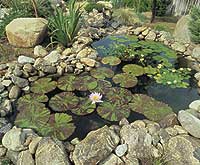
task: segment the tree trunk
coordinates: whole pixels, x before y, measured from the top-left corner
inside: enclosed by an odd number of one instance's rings
[[[152,13],[151,24],[153,22],[156,16],[156,8],[157,0],[153,0],[152,5]]]

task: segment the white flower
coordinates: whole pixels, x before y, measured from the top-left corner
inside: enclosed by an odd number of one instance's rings
[[[95,93],[91,93],[89,96],[89,98],[92,102],[92,104],[103,102],[101,99],[102,99],[102,95],[100,93],[94,92]]]
[[[167,81],[167,83],[168,85],[173,84],[169,81]]]
[[[183,71],[185,69],[181,68],[180,67],[180,71]]]
[[[177,82],[177,80],[174,80],[173,83],[176,84]]]

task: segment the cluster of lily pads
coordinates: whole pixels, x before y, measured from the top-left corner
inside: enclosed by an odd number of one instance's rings
[[[151,72],[152,72],[151,68],[145,68],[135,64],[127,64],[122,69],[123,73],[116,74],[108,67],[101,67],[94,69],[89,73],[84,73],[80,75],[67,74],[55,81],[50,78],[42,78],[34,82],[31,86],[31,93],[25,95],[18,99],[17,106],[18,113],[15,122],[17,126],[25,128],[33,128],[40,134],[44,136],[53,136],[63,141],[73,134],[76,127],[73,121],[73,116],[80,116],[89,115],[94,112],[95,112],[104,119],[110,121],[119,121],[123,118],[128,118],[131,112],[131,111],[141,113],[149,119],[156,121],[160,120],[167,114],[171,113],[172,109],[166,104],[160,102],[146,95],[140,94],[132,94],[127,88],[136,86],[138,81],[138,76]],[[112,67],[121,63],[121,59],[111,56],[113,57],[106,57],[102,59],[102,64],[108,64]],[[92,104],[92,101],[88,98],[89,94],[96,92],[103,94],[102,103]],[[60,91],[51,97],[47,97],[51,93],[55,93],[52,91]]]
[[[167,85],[173,88],[185,88],[189,85],[186,81],[190,78],[190,72],[191,70],[187,68],[183,69],[175,69],[174,65],[176,61],[177,57],[176,52],[167,47],[161,43],[152,41],[138,41],[137,37],[131,36],[110,36],[108,39],[112,41],[108,47],[100,46],[95,49],[100,52],[103,57],[107,57],[102,62],[106,64],[104,61],[112,61],[115,59],[112,57],[117,57],[125,61],[133,61],[134,64],[140,65],[140,71],[142,70],[141,67],[143,67],[144,73],[148,75],[153,78],[156,82],[160,84]],[[139,68],[134,66],[127,69],[131,70],[133,67],[136,71]],[[123,76],[118,75],[118,78],[123,78]],[[175,72],[170,72],[173,70]],[[128,76],[127,77],[129,80]]]

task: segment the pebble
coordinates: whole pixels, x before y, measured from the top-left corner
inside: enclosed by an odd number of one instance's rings
[[[9,94],[9,98],[12,99],[16,99],[20,96],[21,92],[21,89],[16,85],[14,85],[10,90]]]
[[[124,156],[128,149],[128,148],[127,144],[124,144],[117,146],[115,150],[115,152],[118,157],[120,157]]]
[[[2,84],[7,87],[11,85],[12,83],[12,81],[10,80],[4,80],[3,79]]]
[[[36,60],[30,57],[25,56],[21,55],[23,56],[19,56],[18,59],[18,63],[23,64],[30,63],[34,63],[35,61]]]

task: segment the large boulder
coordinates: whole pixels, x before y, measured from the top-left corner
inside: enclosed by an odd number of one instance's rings
[[[99,129],[95,131],[93,131],[88,134],[85,139],[84,139],[75,146],[75,149],[73,153],[73,160],[76,165],[83,165],[96,164],[110,155],[111,153],[116,147],[120,140],[116,133],[107,126],[103,126],[105,127]]]
[[[200,144],[200,140],[187,135],[179,135],[174,137],[169,140],[165,147],[165,154],[166,152],[165,161],[170,165],[196,165],[200,164],[198,158],[197,160],[194,156],[194,152],[198,149]]]
[[[184,16],[183,15],[177,23],[176,26],[174,33],[174,36],[176,39],[181,41],[185,43],[189,43],[191,42],[190,33],[188,26],[190,18],[190,16],[188,15]]]
[[[48,21],[46,19],[40,18],[18,18],[16,19],[15,19],[6,26],[6,33],[10,44],[17,47],[33,47],[42,42],[44,38],[46,35],[47,29],[47,25]]]

